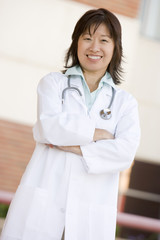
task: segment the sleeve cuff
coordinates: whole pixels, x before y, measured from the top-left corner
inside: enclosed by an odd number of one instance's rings
[[[92,165],[91,161],[90,161],[93,156],[91,157],[90,151],[88,151],[88,146],[84,145],[86,146],[80,146],[82,153],[82,158],[81,159],[85,169],[89,174],[91,170],[91,163]],[[93,144],[94,146],[95,142],[93,142],[89,144]]]

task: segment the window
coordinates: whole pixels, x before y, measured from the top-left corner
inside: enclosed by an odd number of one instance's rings
[[[152,38],[156,40],[160,40],[160,1],[158,0],[143,0],[141,6],[140,17],[141,23],[140,30],[141,34],[147,37],[148,37]]]

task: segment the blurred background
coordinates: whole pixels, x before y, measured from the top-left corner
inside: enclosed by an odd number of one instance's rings
[[[160,130],[160,47],[160,0],[155,0],[72,0],[0,0],[0,203],[0,217],[4,217],[8,207],[9,200],[5,200],[5,196],[12,196],[18,186],[20,179],[31,156],[35,145],[32,135],[32,128],[36,120],[37,93],[36,93],[38,81],[49,72],[63,70],[64,56],[71,42],[71,35],[76,22],[84,12],[92,8],[104,7],[113,12],[121,22],[123,37],[124,61],[123,66],[125,71],[124,78],[125,80],[121,87],[135,96],[139,104],[139,110],[142,134],[141,141],[135,160],[132,167],[121,174],[119,190],[119,198],[118,211],[154,219],[160,219],[160,146],[159,142]],[[148,231],[131,227],[117,225],[117,236],[126,239],[137,239],[160,240],[160,235],[152,230]]]

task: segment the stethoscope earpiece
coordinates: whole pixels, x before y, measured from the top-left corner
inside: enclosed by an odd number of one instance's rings
[[[112,117],[111,110],[108,108],[104,108],[106,109],[102,109],[100,112],[100,115],[102,119],[107,120],[108,120]]]

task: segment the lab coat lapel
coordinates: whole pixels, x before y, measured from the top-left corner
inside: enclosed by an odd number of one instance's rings
[[[79,89],[82,95],[81,97],[77,91],[76,93],[76,90],[71,91],[72,96],[74,96],[74,98],[85,110],[86,112],[87,108],[85,102],[85,98],[84,91],[81,80],[79,77],[80,76],[72,78],[71,77],[71,82],[70,82],[72,87],[75,87]]]

